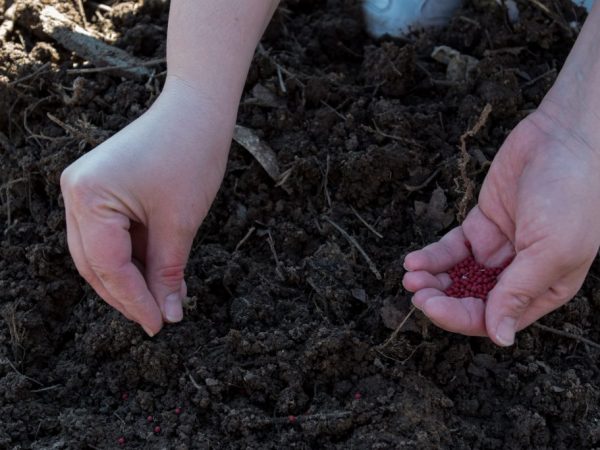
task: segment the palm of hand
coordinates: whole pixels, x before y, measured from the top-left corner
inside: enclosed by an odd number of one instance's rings
[[[415,294],[412,302],[442,329],[469,335],[488,336],[499,345],[511,345],[515,333],[571,299],[580,287],[600,245],[600,235],[596,228],[600,221],[599,202],[600,184],[597,179],[598,157],[582,142],[571,135],[553,132],[552,121],[538,112],[523,121],[510,135],[499,151],[482,186],[478,205],[469,214],[462,225],[452,230],[438,242],[406,256],[405,266],[409,272],[405,275],[404,286]],[[467,242],[471,245],[473,255],[481,263],[492,268],[512,260],[485,301],[474,297],[458,299],[447,297],[443,292],[451,282],[446,271],[471,254]]]

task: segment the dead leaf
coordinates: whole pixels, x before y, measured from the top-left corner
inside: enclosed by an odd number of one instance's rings
[[[247,150],[257,161],[274,181],[279,181],[281,175],[276,156],[272,149],[254,133],[251,129],[236,125],[234,131],[233,139],[236,142]]]

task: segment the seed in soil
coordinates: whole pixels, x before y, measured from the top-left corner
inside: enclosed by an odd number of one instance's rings
[[[158,426],[155,426],[153,431],[154,431],[155,434],[160,434],[161,430],[161,427],[157,425]]]
[[[362,394],[360,392],[356,392],[354,395],[355,400],[360,400],[362,398]]]
[[[148,423],[150,423],[154,421],[154,417],[152,415],[148,415],[146,420],[147,420]]]
[[[289,423],[293,424],[297,422],[297,417],[293,415],[289,415],[288,418]]]
[[[117,441],[120,446],[123,446],[126,442],[126,441],[125,437],[121,436],[122,437],[119,437]]]
[[[180,407],[176,407],[175,410],[175,414],[177,415],[181,414],[182,411]]]
[[[489,268],[477,262],[473,256],[469,256],[447,271],[453,283],[445,290],[445,294],[451,297],[459,298],[474,297],[487,300],[488,295],[495,285],[500,274],[508,264],[506,264],[501,267]]]

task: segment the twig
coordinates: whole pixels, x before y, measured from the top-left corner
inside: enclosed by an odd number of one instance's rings
[[[380,233],[371,225],[358,213],[354,207],[351,207],[351,208],[353,212],[360,221],[374,234],[379,238],[383,238],[383,235]]]
[[[251,227],[248,231],[246,235],[239,241],[235,248],[235,252],[239,251],[239,250],[244,243],[248,240],[255,231],[256,229],[255,227]]]
[[[193,385],[197,390],[201,390],[203,389],[196,381],[193,377],[191,373],[188,373],[188,376]]]
[[[276,264],[276,268],[275,271],[281,281],[285,281],[285,277],[281,271],[281,268],[282,264],[279,259],[277,255],[273,239],[270,230],[267,233],[267,240],[269,244],[270,248]]]
[[[378,127],[377,123],[373,120],[374,129],[370,127],[365,125],[361,125],[361,128],[368,132],[375,134],[378,134],[382,136],[390,139],[395,140],[404,144],[409,144],[419,148],[424,149],[423,145],[419,144],[419,143],[412,139],[406,138],[399,136],[388,134],[384,132]]]
[[[35,71],[32,73],[15,80],[12,81],[8,83],[8,86],[14,86],[31,79],[39,75],[45,71],[50,65],[50,63],[46,62]]]
[[[30,392],[35,393],[39,393],[48,391],[56,389],[62,387],[62,385],[56,384],[58,385],[53,385],[51,386],[38,389],[31,390]]]
[[[80,15],[82,20],[83,26],[83,28],[87,30],[89,26],[87,20],[82,0],[77,0],[77,3],[79,10]]]
[[[159,58],[156,59],[138,63],[139,64],[126,66],[126,65],[113,66],[97,67],[90,68],[68,69],[66,72],[71,75],[76,74],[87,74],[107,72],[117,70],[121,70],[132,69],[140,67],[151,67],[166,63],[166,58]]]
[[[2,358],[4,359],[0,359],[0,363],[6,362],[17,374],[34,383],[38,385],[38,386],[42,386],[44,385],[40,382],[32,378],[25,375],[19,371],[11,361],[7,358]]]
[[[574,37],[574,31],[564,21],[560,20],[560,17],[549,9],[548,7],[543,4],[538,0],[529,0],[531,3],[545,14],[567,32],[570,37]]]
[[[574,334],[566,331],[560,330],[538,323],[534,323],[533,326],[542,330],[564,337],[579,341],[596,349],[600,349],[600,344],[583,337]]]
[[[319,101],[344,121],[347,121],[347,117],[346,117],[343,115],[332,106],[323,100]]]
[[[553,68],[546,72],[528,81],[522,85],[522,87],[526,87],[530,86],[534,84],[540,80],[552,74],[556,74],[556,70],[557,69]]]
[[[400,323],[390,336],[383,345],[382,348],[384,348],[388,346],[392,341],[394,341],[400,331],[405,324],[415,311],[416,309],[413,305],[405,317]]]
[[[470,160],[470,156],[467,150],[466,142],[467,138],[475,136],[486,123],[492,110],[492,107],[490,103],[486,104],[474,126],[463,134],[460,138],[460,145],[461,157],[458,164],[460,173],[460,179],[463,184],[463,195],[459,203],[458,219],[460,223],[466,216],[467,209],[473,197],[475,188],[473,183],[468,175],[467,166]]]
[[[332,205],[331,197],[329,193],[328,184],[328,179],[330,167],[330,156],[328,152],[326,159],[326,166],[325,171],[323,175],[323,188],[325,199],[329,208],[330,210]]]
[[[327,217],[323,218],[329,223],[352,245],[356,248],[365,260],[369,268],[378,280],[382,280],[382,276],[376,267],[376,266],[365,251],[356,240],[337,224],[334,221]]]
[[[281,66],[277,65],[277,74],[280,87],[281,90],[283,94],[287,93],[287,89],[283,78]]]
[[[412,186],[407,184],[404,184],[405,189],[409,191],[410,192],[415,192],[420,190],[424,188],[437,176],[441,169],[439,166],[424,182],[416,186]]]
[[[52,113],[47,113],[47,116],[50,120],[58,125],[70,134],[76,139],[82,140],[86,142],[91,146],[95,146],[100,144],[100,142],[94,139],[77,129],[67,124],[51,114]]]

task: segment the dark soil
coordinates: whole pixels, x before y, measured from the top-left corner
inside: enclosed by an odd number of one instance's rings
[[[406,40],[371,40],[364,32],[357,0],[289,0],[281,7],[264,38],[251,68],[237,122],[254,130],[275,150],[281,169],[291,171],[284,184],[277,187],[250,154],[234,144],[224,185],[198,236],[187,271],[190,298],[183,323],[168,327],[152,340],[100,300],[78,275],[67,251],[59,178],[62,168],[140,115],[154,101],[164,80],[164,64],[152,67],[154,76],[140,80],[124,78],[109,72],[73,73],[84,61],[54,42],[35,33],[22,12],[0,47],[0,448],[66,449],[115,448],[124,436],[124,448],[164,449],[209,448],[338,448],[567,449],[600,447],[600,388],[598,350],[577,340],[532,327],[520,333],[514,347],[501,350],[486,340],[445,333],[416,312],[390,346],[382,345],[409,310],[410,295],[401,288],[403,256],[454,227],[465,181],[459,178],[459,137],[474,124],[487,102],[494,108],[485,128],[469,142],[469,176],[477,187],[503,138],[544,97],[574,40],[569,23],[581,23],[585,13],[566,1],[543,1],[553,12],[552,18],[528,1],[518,1],[522,21],[512,26],[495,1],[471,0],[445,30],[416,35]],[[168,1],[108,1],[111,12],[83,0],[89,28],[132,55],[146,60],[164,57]],[[543,324],[600,342],[600,287],[597,264],[583,288],[569,304],[543,320]],[[481,60],[467,81],[447,81],[445,66],[429,57],[433,48],[442,43]],[[374,262],[374,271],[331,222],[352,235]],[[63,13],[82,24],[76,1],[55,2]],[[384,237],[380,238],[359,219],[358,214]],[[2,14],[11,2],[0,0]],[[252,227],[256,231],[238,246]]]

